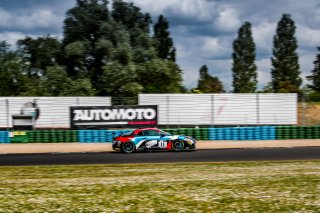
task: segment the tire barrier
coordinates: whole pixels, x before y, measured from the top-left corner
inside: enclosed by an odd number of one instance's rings
[[[169,129],[162,129],[170,134],[179,135],[184,135],[193,137],[198,140],[272,140],[276,139],[276,127],[272,126],[263,126],[259,127],[247,127],[213,128],[191,128]]]
[[[120,135],[128,132],[132,130],[78,130],[78,142],[83,143],[99,143],[112,142],[114,137],[116,137]]]
[[[0,143],[10,143],[10,138],[9,135],[10,137],[10,132],[8,131],[0,131]]]
[[[78,139],[77,134],[78,136],[77,130],[35,130],[33,131],[27,131],[28,139],[30,143],[54,143],[73,142],[78,142]]]
[[[275,140],[298,139],[320,139],[320,126],[259,126],[255,127],[206,128],[188,128],[166,129],[161,129],[171,134],[178,135],[182,135],[194,137],[197,140],[254,140]],[[12,131],[11,133],[8,131],[0,131],[0,143],[66,143],[70,142],[91,143],[103,143],[112,142],[114,138],[122,134],[132,131],[133,130],[35,130],[33,131]]]
[[[28,143],[29,141],[28,132],[26,131],[14,131],[12,132],[11,133],[10,138],[10,142],[13,143]]]
[[[162,130],[174,135],[183,135],[190,136],[196,139],[197,140],[209,140],[209,135],[208,128],[180,128],[178,129],[162,129]]]
[[[93,143],[102,142],[100,143],[106,142],[110,142],[112,139],[112,133],[107,131],[108,130],[78,130],[78,142],[83,143]]]
[[[262,126],[260,127],[244,127],[224,128],[209,128],[209,140],[275,140],[276,138],[276,127],[272,126]]]
[[[277,139],[281,140],[290,139],[319,139],[320,137],[320,126],[278,126],[276,130],[277,132]]]

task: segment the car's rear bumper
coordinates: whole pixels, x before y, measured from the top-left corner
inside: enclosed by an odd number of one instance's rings
[[[113,142],[112,147],[113,150],[116,151],[121,151],[121,142],[119,141],[115,141],[117,142]]]

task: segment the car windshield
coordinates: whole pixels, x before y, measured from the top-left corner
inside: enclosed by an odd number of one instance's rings
[[[172,135],[169,133],[161,130],[160,134],[163,135]]]

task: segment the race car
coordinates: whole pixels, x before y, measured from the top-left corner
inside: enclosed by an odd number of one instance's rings
[[[112,146],[114,151],[120,151],[126,153],[130,153],[138,151],[149,150],[165,150],[169,151],[169,150],[178,152],[185,150],[196,150],[196,142],[194,138],[188,136],[176,135],[172,135],[159,129],[155,128],[144,128],[140,129],[135,130],[114,138]]]

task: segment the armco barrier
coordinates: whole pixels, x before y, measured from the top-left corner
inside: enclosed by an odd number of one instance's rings
[[[10,132],[8,131],[0,131],[0,143],[10,143],[10,138],[9,135],[10,137]]]

